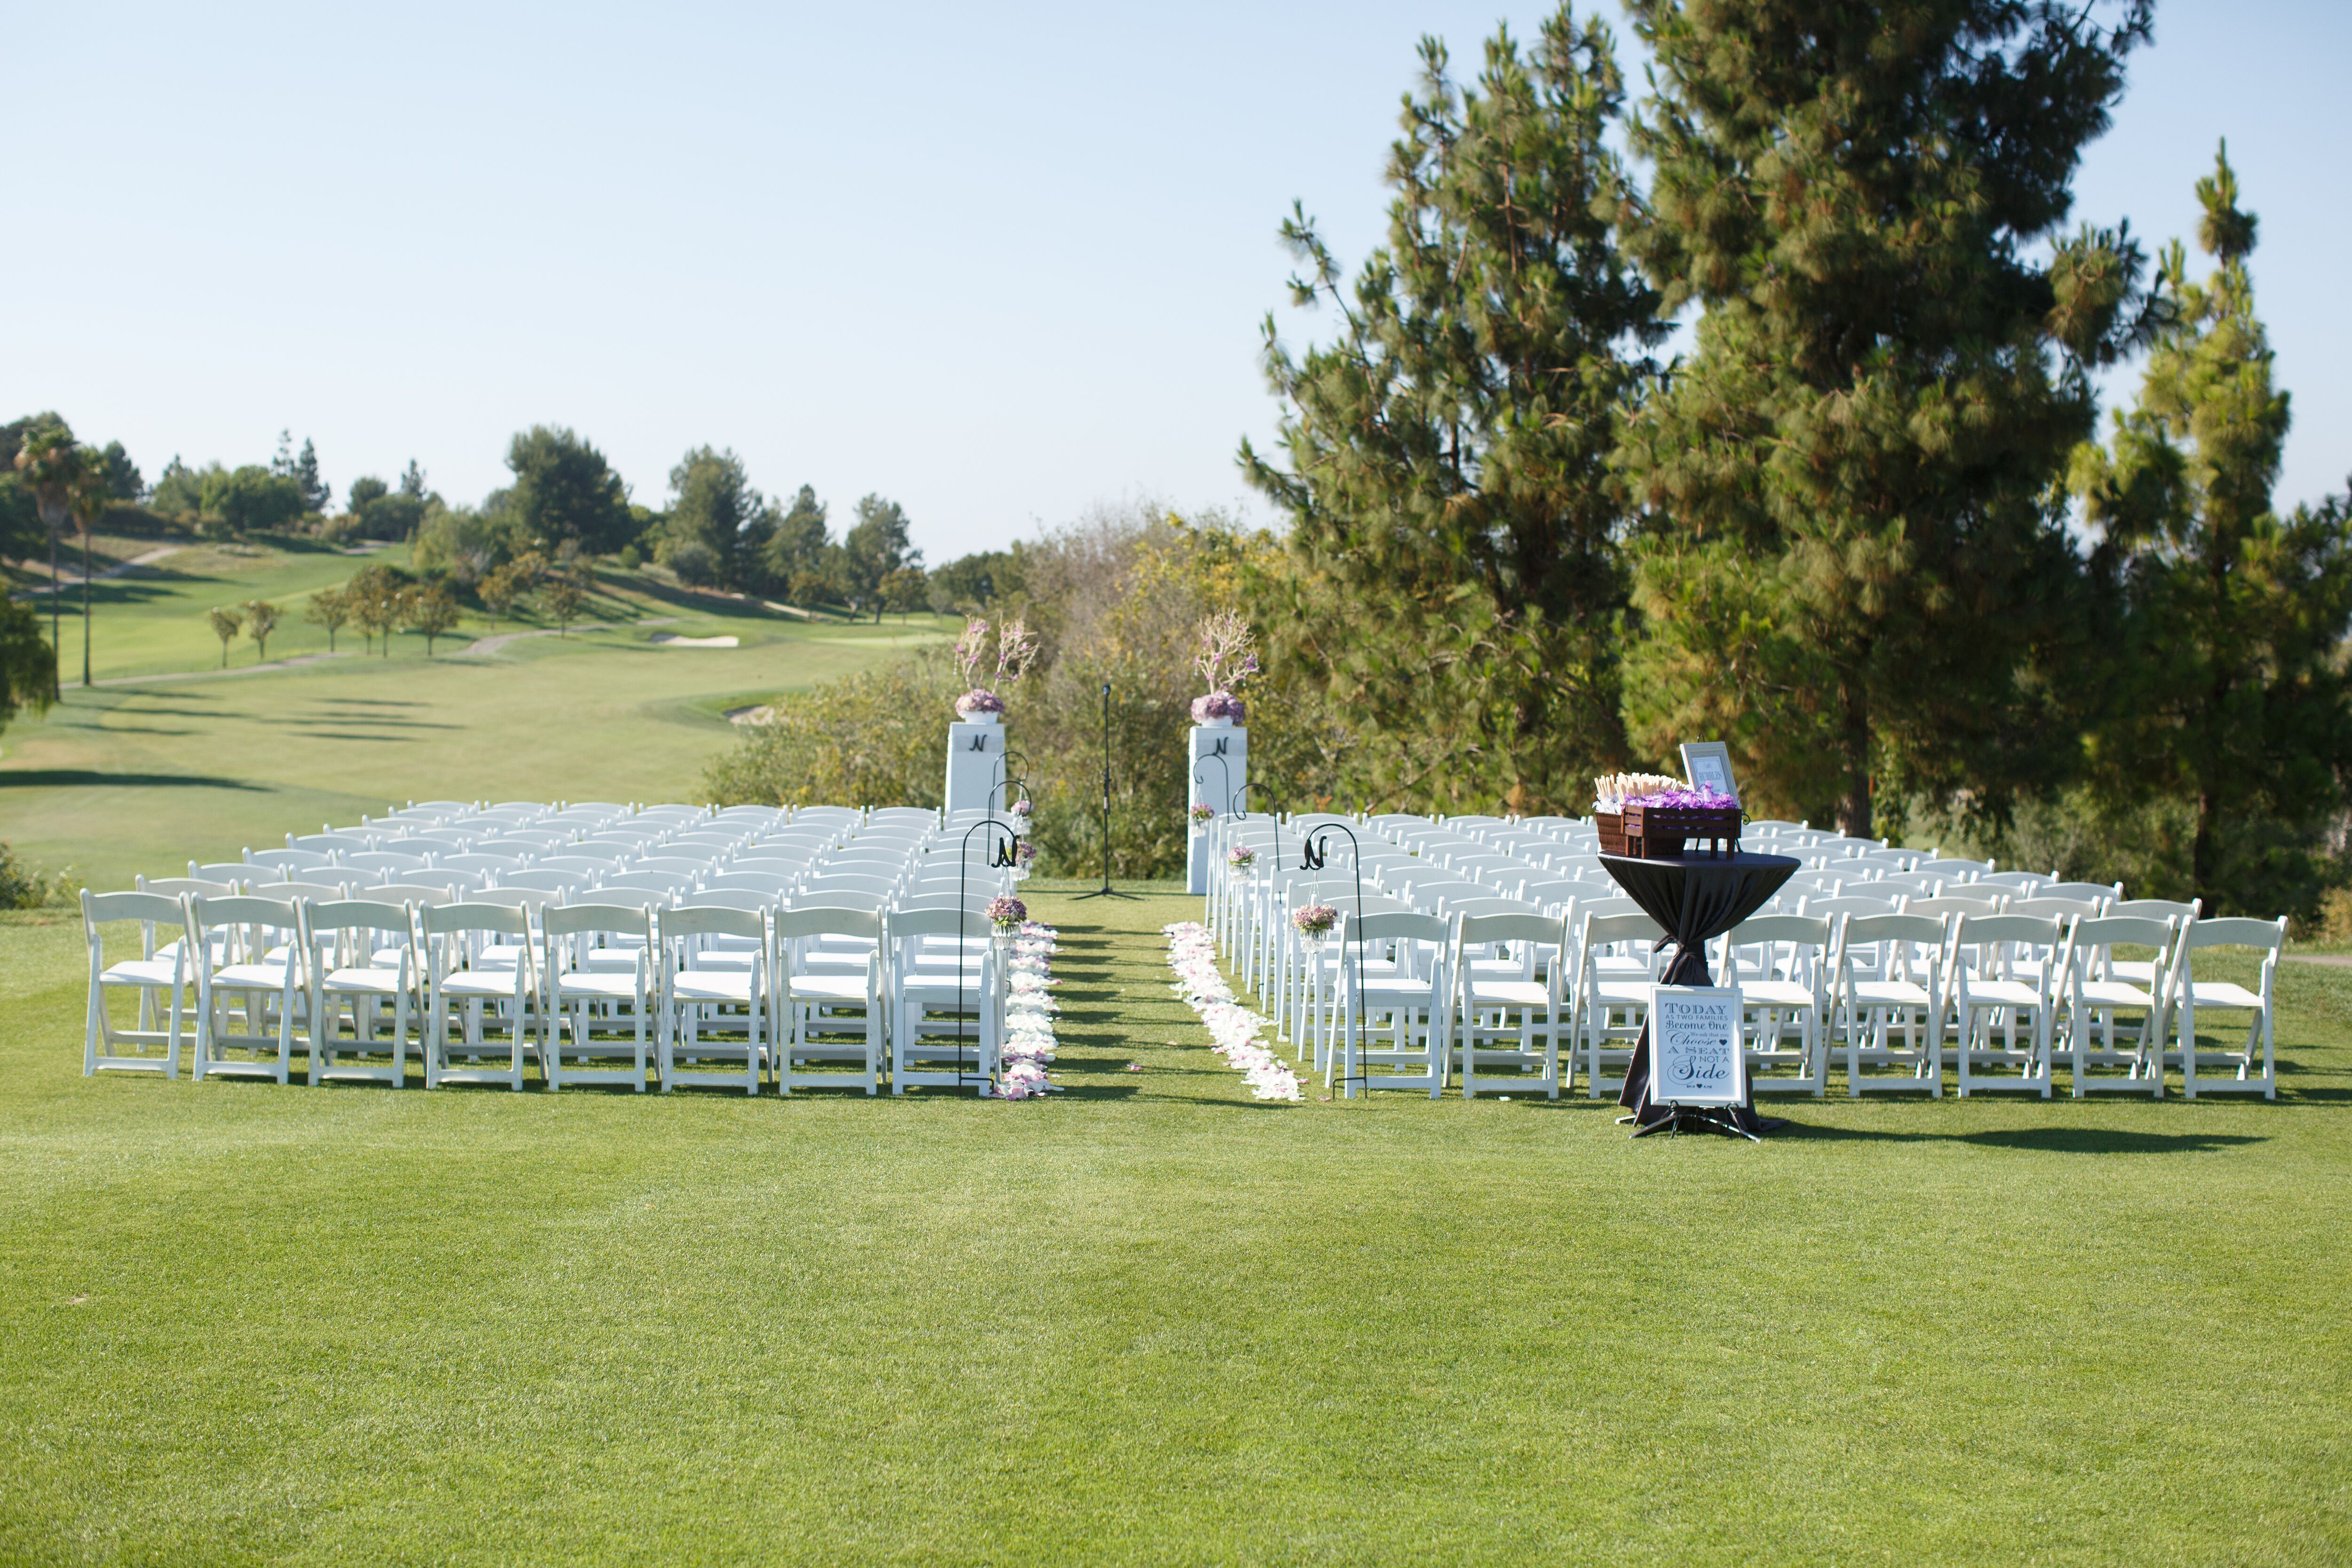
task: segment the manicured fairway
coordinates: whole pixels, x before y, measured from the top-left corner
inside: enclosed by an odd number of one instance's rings
[[[127,598],[99,612],[95,689],[68,683],[62,703],[44,718],[21,717],[0,740],[0,831],[21,857],[104,889],[129,886],[133,873],[184,874],[187,859],[237,859],[244,848],[282,845],[284,833],[354,821],[411,798],[696,799],[704,763],[733,740],[723,710],[855,671],[937,635],[926,617],[878,625],[803,624],[722,601],[653,591],[644,580],[608,574],[583,616],[610,627],[558,637],[527,621],[502,624],[500,634],[529,633],[484,654],[465,651],[491,628],[472,621],[428,658],[420,637],[395,637],[389,657],[368,657],[349,630],[335,658],[249,672],[257,656],[249,641],[235,644],[230,672],[216,672],[218,647],[203,629],[203,605],[271,595],[294,606],[297,588],[342,581],[364,562],[330,553],[293,553],[250,562],[203,554],[181,581],[125,580],[99,586]],[[323,654],[326,637],[289,608],[270,660]],[[655,637],[737,637],[734,648],[656,646]],[[65,637],[73,672],[79,674],[79,631],[68,618]]]
[[[331,1089],[80,1078],[79,931],[10,916],[0,953],[0,1562],[1705,1562],[1804,1561],[2323,1563],[2352,1554],[2347,1221],[2352,1205],[2352,973],[2289,965],[2282,1028],[2290,1087],[2279,1103],[1801,1102],[1793,1130],[1759,1148],[1698,1138],[1632,1143],[1591,1101],[1254,1103],[1167,987],[1157,927],[1196,908],[1173,895],[1127,905],[1035,898],[1062,929],[1062,1096],[1038,1102]]]

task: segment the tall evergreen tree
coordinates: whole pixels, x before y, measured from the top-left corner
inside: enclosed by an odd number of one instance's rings
[[[766,574],[783,591],[790,592],[794,580],[823,574],[826,564],[828,552],[833,546],[827,522],[827,508],[815,495],[813,487],[803,484],[766,540],[763,549]]]
[[[922,552],[910,546],[908,522],[898,502],[870,493],[856,503],[856,522],[845,532],[841,550],[841,567],[848,587],[863,605],[872,605],[877,623],[882,617],[884,604],[883,584],[897,571],[921,563]]]
[[[1289,514],[1297,572],[1260,579],[1255,591],[1281,662],[1320,682],[1355,732],[1357,784],[1375,800],[1469,800],[1538,812],[1576,804],[1582,777],[1625,761],[1615,647],[1628,585],[1618,543],[1626,515],[1607,467],[1621,406],[1652,374],[1643,353],[1663,336],[1657,299],[1620,256],[1607,208],[1622,174],[1604,141],[1623,99],[1610,31],[1560,5],[1526,53],[1505,29],[1488,43],[1475,88],[1456,86],[1442,42],[1424,38],[1421,89],[1407,97],[1387,176],[1394,191],[1387,239],[1344,293],[1339,267],[1300,209],[1282,231],[1307,270],[1291,287],[1299,306],[1328,300],[1343,316],[1338,341],[1293,359],[1267,320],[1265,365],[1283,408],[1281,467],[1242,444],[1244,473]]]
[[[2148,36],[2148,0],[2129,0],[2113,26],[2042,0],[1630,0],[1637,28],[1654,54],[1654,96],[1635,121],[1632,143],[1655,168],[1648,200],[1629,205],[1627,242],[1673,310],[1700,304],[1696,350],[1629,427],[1621,460],[1658,527],[1640,569],[1644,638],[1629,672],[1629,711],[1644,751],[1657,757],[1674,739],[1717,733],[1739,752],[1763,802],[1871,832],[1874,777],[1945,795],[2030,775],[2039,763],[2032,650],[2055,630],[2075,559],[2064,538],[2055,481],[2095,415],[2086,366],[2109,361],[2130,337],[2140,260],[2126,231],[2061,233],[2082,148],[2106,128],[2129,51]]]
[[[307,436],[294,467],[294,477],[300,487],[305,511],[322,514],[332,502],[332,489],[322,479],[313,441]]]
[[[2200,247],[2217,263],[2204,281],[2191,281],[2179,241],[2164,251],[2157,288],[2171,307],[2149,358],[2137,407],[2116,413],[2111,450],[2087,443],[2076,450],[2071,478],[2123,589],[2127,612],[2113,666],[2121,675],[2093,752],[2103,785],[2117,793],[2166,792],[2195,803],[2192,884],[2210,907],[2261,910],[2306,907],[2317,890],[2307,851],[2320,819],[2341,807],[2352,769],[2352,700],[2340,651],[2352,623],[2352,552],[2346,534],[2352,501],[2338,498],[2279,518],[2271,500],[2290,420],[2288,394],[2273,386],[2272,350],[2256,312],[2247,260],[2255,244],[2256,218],[2238,206],[2238,184],[2222,146],[2212,174],[2198,183]]]
[[[513,437],[507,461],[516,479],[512,489],[512,508],[530,534],[555,546],[570,541],[592,553],[616,550],[630,541],[636,530],[627,501],[627,488],[599,450],[567,428],[541,426]],[[419,492],[424,480],[413,461],[401,484],[405,493],[413,479]]]
[[[749,479],[744,465],[732,450],[718,451],[707,446],[689,450],[669,474],[674,500],[663,531],[665,553],[685,544],[698,544],[709,551],[719,585],[734,589],[759,584],[767,576],[765,547],[776,524],[775,510]]]

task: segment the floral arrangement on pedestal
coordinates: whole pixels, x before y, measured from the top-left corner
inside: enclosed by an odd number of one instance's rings
[[[971,618],[954,646],[953,657],[961,677],[970,689],[954,701],[955,712],[971,722],[993,723],[1007,709],[998,689],[1008,690],[1016,686],[1034,662],[1040,645],[1018,616],[1003,625],[997,636],[994,668],[988,686],[981,686],[982,668],[988,655],[990,623],[983,619]]]
[[[1194,723],[1228,725],[1246,721],[1246,707],[1234,690],[1259,670],[1255,637],[1245,618],[1229,609],[1204,618],[1200,624],[1195,668],[1211,690],[1190,704]]]

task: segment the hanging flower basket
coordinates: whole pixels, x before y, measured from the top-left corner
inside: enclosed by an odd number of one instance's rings
[[[1020,899],[1003,894],[992,900],[985,909],[1000,940],[1010,940],[1019,930],[1027,918],[1025,904]]]
[[[1317,903],[1298,907],[1291,912],[1291,923],[1311,948],[1318,949],[1333,930],[1339,921],[1339,912],[1333,906]]]
[[[1203,803],[1195,805],[1190,808],[1189,816],[1192,822],[1196,827],[1204,827],[1215,819],[1217,813],[1213,807]]]
[[[1256,853],[1254,849],[1242,846],[1236,846],[1229,849],[1227,857],[1229,864],[1235,869],[1247,869],[1255,864]]]

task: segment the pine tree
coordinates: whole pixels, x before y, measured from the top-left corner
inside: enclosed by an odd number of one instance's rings
[[[1299,306],[1328,300],[1344,319],[1337,342],[1293,359],[1265,322],[1268,380],[1285,405],[1279,434],[1286,468],[1242,445],[1244,473],[1289,514],[1297,570],[1256,580],[1254,606],[1273,635],[1272,663],[1318,683],[1355,738],[1349,783],[1373,801],[1473,802],[1535,812],[1573,805],[1583,776],[1625,761],[1615,648],[1629,584],[1617,542],[1627,515],[1607,468],[1620,406],[1652,374],[1639,353],[1663,337],[1656,300],[1618,253],[1606,207],[1622,176],[1604,141],[1623,99],[1609,29],[1561,5],[1525,54],[1506,28],[1488,42],[1475,87],[1456,86],[1442,42],[1424,38],[1421,89],[1408,98],[1387,174],[1393,190],[1388,238],[1345,292],[1339,265],[1299,208],[1282,232],[1308,270],[1291,286]]]
[[[332,488],[322,480],[313,441],[307,437],[294,468],[294,477],[301,489],[304,509],[308,512],[323,514],[332,501]]]
[[[2196,825],[2189,866],[2195,891],[2213,909],[2304,909],[2318,891],[2307,851],[2319,818],[2341,806],[2352,758],[2352,708],[2339,651],[2352,625],[2352,557],[2346,532],[2352,502],[2338,498],[2280,519],[2271,502],[2291,417],[2287,394],[2273,384],[2273,354],[2255,309],[2247,259],[2255,245],[2256,218],[2243,210],[2224,143],[2211,175],[2198,182],[2200,247],[2217,262],[2205,280],[2192,283],[2178,240],[2162,254],[2157,287],[2170,307],[2147,363],[2137,407],[2116,413],[2111,451],[2087,443],[2076,451],[2071,477],[2126,597],[2125,633],[2113,662],[2120,677],[2094,752],[2102,783],[2120,795],[2158,790],[2194,801]]]
[[[2035,646],[2057,636],[2074,570],[2054,482],[2095,416],[2086,367],[2109,362],[2133,337],[2139,256],[2126,230],[2061,233],[2082,148],[2105,129],[2128,52],[2149,34],[2147,0],[2133,0],[2111,29],[2070,8],[2001,0],[1894,0],[1832,6],[1816,0],[1631,0],[1637,27],[1654,53],[1655,94],[1635,121],[1632,144],[1655,169],[1648,197],[1629,208],[1627,242],[1673,311],[1700,304],[1696,350],[1630,426],[1621,462],[1652,517],[1636,596],[1644,633],[1628,677],[1629,715],[1645,751],[1663,756],[1673,741],[1716,734],[1732,744],[1762,802],[1871,832],[1874,778],[1948,796],[2055,765],[2037,742],[2049,697],[2033,689]]]

